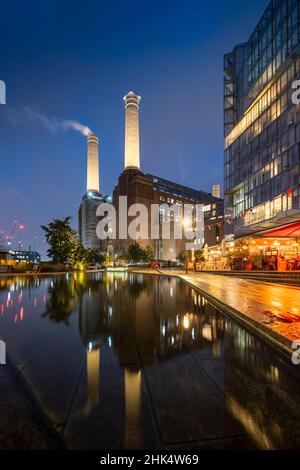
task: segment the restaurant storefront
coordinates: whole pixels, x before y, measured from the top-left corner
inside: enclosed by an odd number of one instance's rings
[[[205,263],[203,263],[202,269],[219,270],[277,271],[300,271],[300,221],[285,226],[256,233],[248,236],[230,240],[224,240],[221,245],[209,249]]]
[[[300,221],[277,228],[274,228],[245,238],[236,240],[235,244],[240,256],[233,258],[232,269],[255,270],[286,271],[291,271],[300,270]]]

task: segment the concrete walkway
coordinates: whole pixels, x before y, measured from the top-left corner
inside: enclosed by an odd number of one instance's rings
[[[263,283],[258,281],[240,279],[240,278],[218,275],[203,273],[196,273],[190,272],[186,275],[185,271],[163,269],[157,270],[143,270],[147,273],[168,275],[180,277],[191,285],[201,291],[204,295],[221,309],[238,317],[260,333],[272,340],[285,350],[291,353],[291,345],[293,340],[300,340],[300,289],[293,287]]]

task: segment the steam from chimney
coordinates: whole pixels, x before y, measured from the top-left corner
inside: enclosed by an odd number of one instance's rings
[[[54,117],[50,118],[47,116],[29,107],[23,107],[27,118],[31,121],[35,121],[39,122],[47,129],[52,133],[59,131],[64,131],[72,129],[80,133],[85,136],[88,136],[92,134],[91,129],[87,126],[86,126],[75,120],[68,120],[58,119]]]

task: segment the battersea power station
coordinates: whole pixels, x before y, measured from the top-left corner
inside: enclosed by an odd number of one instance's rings
[[[179,253],[185,249],[185,239],[178,240],[174,236],[174,225],[173,214],[167,212],[166,207],[179,206],[179,210],[186,204],[191,205],[202,204],[204,211],[204,231],[202,240],[194,240],[197,244],[212,246],[220,243],[223,237],[223,227],[224,223],[223,216],[224,206],[223,199],[215,196],[210,193],[190,188],[167,180],[158,176],[141,172],[139,119],[141,98],[137,93],[131,91],[124,97],[125,111],[125,137],[124,168],[113,191],[112,200],[102,195],[100,190],[99,175],[99,166],[98,139],[94,134],[88,135],[87,170],[87,189],[79,209],[79,236],[85,248],[92,248],[102,252],[109,250],[117,254],[122,254],[133,241],[130,237],[121,240],[118,235],[118,222],[117,225],[117,235],[115,240],[102,241],[97,238],[96,229],[99,219],[96,214],[97,208],[101,202],[110,202],[115,206],[117,217],[119,212],[119,196],[127,196],[127,206],[129,207],[134,204],[142,204],[147,207],[150,218],[151,213],[151,204],[157,204],[162,206],[159,216],[159,222],[162,223],[166,217],[170,217],[170,237],[166,240],[160,236],[156,239],[138,240],[142,245],[152,247],[155,258],[159,260],[170,260],[175,261]],[[131,219],[128,215],[128,224]],[[150,220],[147,226],[150,227]]]

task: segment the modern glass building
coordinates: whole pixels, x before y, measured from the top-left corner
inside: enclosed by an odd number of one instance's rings
[[[261,19],[247,42],[234,47],[232,52],[224,56],[224,124],[225,206],[226,234],[234,233],[235,237],[263,235],[267,237],[272,235],[272,231],[276,226],[276,236],[281,237],[278,228],[300,221],[299,199],[300,167],[300,106],[293,103],[292,96],[294,92],[295,80],[300,79],[300,0],[272,0],[268,5]]]

